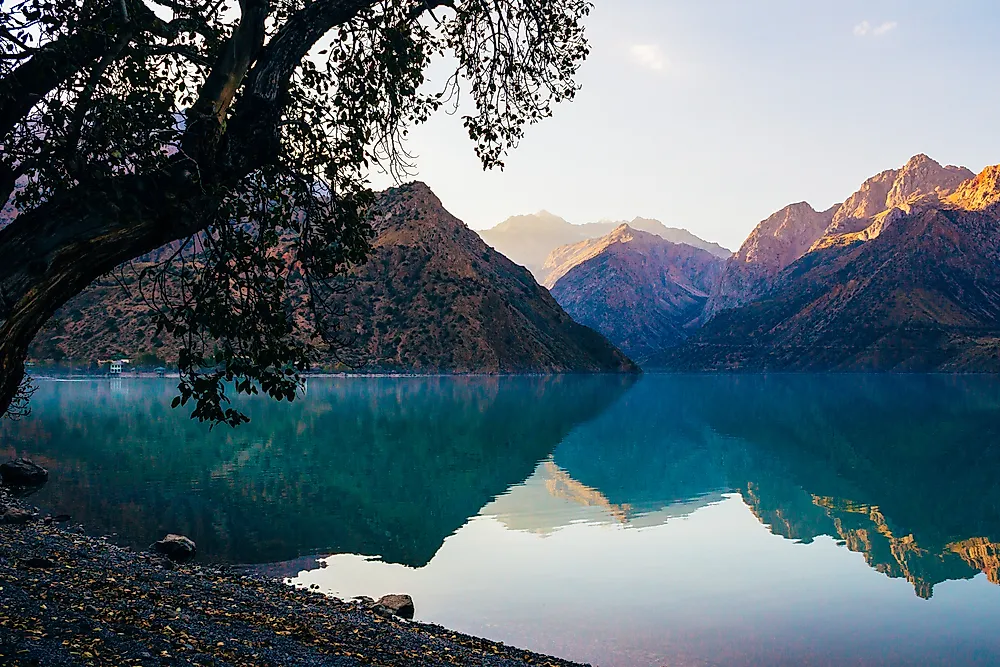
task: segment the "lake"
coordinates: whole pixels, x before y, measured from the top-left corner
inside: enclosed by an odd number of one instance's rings
[[[248,400],[249,426],[209,430],[169,407],[174,381],[140,379],[40,380],[29,419],[0,426],[0,455],[27,455],[51,469],[52,479],[31,501],[54,513],[66,512],[93,531],[142,549],[167,532],[185,533],[197,542],[202,560],[248,565],[342,597],[408,592],[415,598],[417,619],[576,660],[602,665],[1000,665],[1000,377],[826,375],[716,376],[647,375],[640,378],[571,376],[510,378],[313,378],[294,404]]]

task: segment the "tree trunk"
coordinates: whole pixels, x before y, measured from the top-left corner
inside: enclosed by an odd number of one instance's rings
[[[79,187],[55,200],[19,217],[0,232],[0,397],[0,416],[7,412],[24,376],[24,364],[30,344],[37,333],[59,308],[101,276],[128,260],[200,231],[220,204],[216,197],[204,194],[182,163],[176,162],[173,169],[151,175],[133,175],[116,179],[97,192]]]

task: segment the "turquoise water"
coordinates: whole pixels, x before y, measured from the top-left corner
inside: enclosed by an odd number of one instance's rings
[[[249,427],[209,431],[169,408],[170,380],[41,381],[31,418],[1,427],[3,456],[28,455],[51,468],[52,479],[33,502],[140,548],[169,531],[192,536],[204,559],[252,565],[340,596],[411,593],[419,619],[581,661],[604,665],[1000,665],[1000,378],[936,376],[648,376],[642,377],[311,379],[303,397],[291,405],[251,400]]]

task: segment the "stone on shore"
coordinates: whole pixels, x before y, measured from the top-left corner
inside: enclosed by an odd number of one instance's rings
[[[21,562],[26,568],[35,569],[50,569],[56,567],[56,564],[50,559],[42,557],[31,557]]]
[[[5,524],[23,525],[28,523],[35,518],[34,514],[26,510],[15,508],[9,508],[2,514],[2,522]]]
[[[373,606],[377,609],[381,608],[397,616],[409,620],[413,619],[415,610],[412,598],[408,595],[386,595],[379,599]]]
[[[49,474],[46,469],[27,459],[19,458],[0,465],[0,477],[4,485],[14,487],[40,486],[46,482]]]
[[[174,534],[168,534],[165,538],[153,544],[154,550],[164,555],[169,559],[175,562],[185,562],[194,558],[197,552],[195,543],[187,537]]]

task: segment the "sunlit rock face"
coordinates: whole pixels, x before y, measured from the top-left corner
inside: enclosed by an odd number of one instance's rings
[[[986,168],[974,178],[963,183],[950,195],[944,199],[945,205],[960,209],[972,211],[984,211],[995,207],[1000,201],[1000,165],[994,165]]]
[[[910,159],[902,168],[885,171],[868,180],[838,208],[826,233],[830,235],[855,232],[867,227],[873,218],[884,211],[911,206],[923,200],[935,202],[948,195],[961,184],[975,176],[968,168],[953,166],[943,166],[926,155],[920,154]]]
[[[730,370],[903,371],[990,372],[1000,370],[1000,213],[1000,167],[992,167],[951,189],[953,182],[967,171],[938,165],[925,159],[916,159],[898,173],[886,194],[886,203],[905,201],[872,217],[842,217],[837,233],[825,233],[807,252],[760,287],[760,296],[737,308],[718,311],[693,338],[647,363],[648,367],[681,370]],[[861,197],[845,210],[861,215],[875,210]]]
[[[707,320],[719,311],[740,306],[761,295],[768,287],[772,279],[785,268],[803,255],[824,232],[831,223],[834,209],[819,212],[807,203],[801,202],[785,207],[760,223],[733,257],[728,260],[718,285],[714,290],[705,309],[703,319]]]
[[[965,540],[948,545],[948,549],[959,556],[972,567],[982,570],[990,582],[1000,585],[1000,544],[991,541],[987,538],[980,537]]]
[[[884,227],[915,208],[939,203],[976,174],[963,167],[944,166],[922,154],[913,157],[901,168],[887,170],[867,180],[843,203],[820,213],[804,202],[788,206],[760,223],[729,262],[717,289],[713,293],[705,312],[705,321],[722,310],[742,306],[767,293],[774,285],[775,278],[785,269],[813,249],[870,239],[879,235]]]

